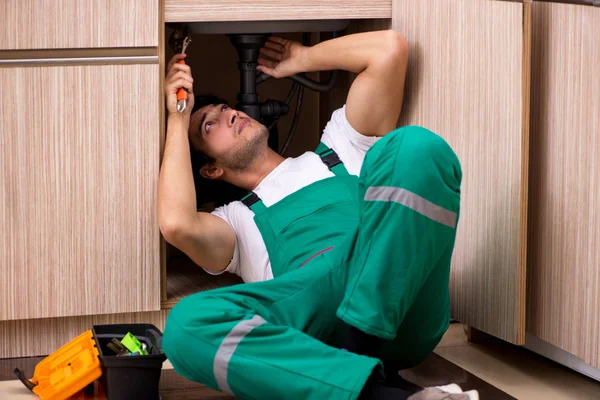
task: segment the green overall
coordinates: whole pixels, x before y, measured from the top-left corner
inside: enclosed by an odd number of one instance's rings
[[[397,129],[375,143],[367,153],[359,177],[348,174],[334,152],[321,143],[317,151],[335,175],[307,186],[267,208],[253,192],[242,200],[255,212],[255,220],[269,253],[274,279],[221,288],[195,294],[182,299],[169,313],[163,339],[165,353],[178,373],[192,380],[243,399],[356,399],[375,366],[388,363],[399,369],[413,367],[433,351],[449,325],[449,273],[459,215],[461,170],[457,156],[442,138],[421,127],[412,126]],[[378,358],[370,358],[341,349],[348,324],[387,340]]]

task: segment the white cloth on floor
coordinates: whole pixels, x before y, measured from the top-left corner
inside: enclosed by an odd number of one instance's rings
[[[451,384],[450,385],[427,388],[410,396],[407,400],[479,400],[479,393],[475,390],[471,390],[464,393],[458,384]]]

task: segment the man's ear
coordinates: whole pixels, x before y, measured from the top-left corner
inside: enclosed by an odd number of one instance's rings
[[[206,163],[200,170],[200,172],[201,176],[207,179],[216,179],[220,178],[223,174],[224,173],[223,169],[220,168],[215,166],[211,163]]]

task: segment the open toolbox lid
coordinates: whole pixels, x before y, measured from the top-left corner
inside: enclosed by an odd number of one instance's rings
[[[17,368],[14,372],[24,385],[43,400],[59,400],[66,399],[74,395],[102,376],[102,367],[99,357],[99,352],[92,331],[88,330],[66,344],[37,364],[32,380],[28,380],[22,371]]]

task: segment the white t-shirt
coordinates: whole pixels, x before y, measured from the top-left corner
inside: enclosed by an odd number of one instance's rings
[[[211,213],[227,221],[235,232],[236,240],[233,258],[225,271],[238,275],[246,282],[262,281],[272,279],[273,275],[267,250],[259,230],[254,220],[254,213],[240,201],[235,201],[216,209]],[[288,158],[263,179],[254,191],[264,203],[268,207],[296,191],[316,181],[330,177],[334,175],[322,161],[319,155],[311,151],[294,158]],[[356,131],[346,119],[345,106],[333,112],[331,119],[325,127],[321,141],[336,152],[350,174],[359,175],[366,152],[379,138],[365,136]],[[207,273],[216,274],[208,270]]]

